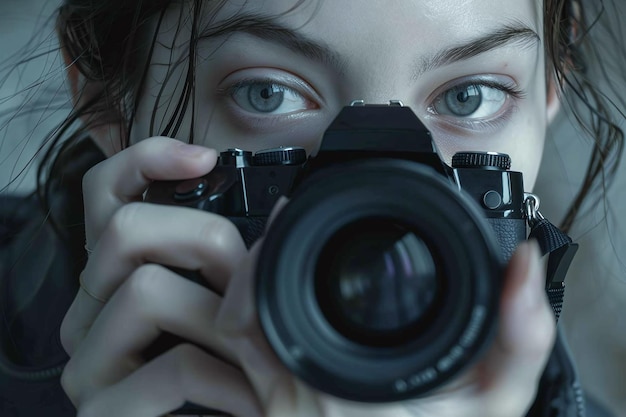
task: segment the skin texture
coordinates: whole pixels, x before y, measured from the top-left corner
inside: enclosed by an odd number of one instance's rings
[[[399,1],[362,4],[346,1],[307,3],[284,15],[294,2],[283,0],[245,3],[230,2],[216,14],[218,22],[241,12],[278,16],[277,21],[333,51],[334,65],[314,61],[276,43],[244,32],[201,42],[197,71],[195,146],[184,144],[191,131],[190,115],[177,138],[149,137],[151,116],[171,58],[185,53],[186,28],[174,38],[180,10],[168,11],[140,106],[129,149],[119,150],[115,126],[94,131],[94,139],[110,158],[90,170],[83,180],[87,245],[94,250],[82,275],[84,286],[108,302],[101,303],[80,290],[60,329],[62,342],[71,358],[61,379],[64,388],[82,416],[157,416],[179,407],[185,399],[240,416],[515,416],[523,416],[534,396],[537,382],[554,338],[554,321],[542,287],[542,270],[536,246],[522,243],[507,269],[501,303],[502,317],[495,342],[481,361],[448,385],[424,399],[388,405],[362,405],[332,398],[306,387],[283,368],[269,348],[258,325],[252,294],[254,261],[262,240],[248,252],[235,227],[219,215],[177,207],[156,206],[142,203],[142,194],[152,180],[194,178],[212,170],[217,151],[232,147],[254,150],[283,145],[300,145],[315,153],[322,132],[341,108],[355,98],[380,104],[396,98],[409,105],[429,128],[445,161],[459,150],[489,150],[511,154],[514,169],[523,171],[527,190],[535,184],[547,125],[559,106],[547,86],[541,31],[541,5],[530,1]],[[504,25],[523,26],[537,33],[539,38],[526,37],[468,59],[420,71],[438,53],[490,33]],[[495,100],[481,108],[481,116],[458,117],[448,113],[440,98],[453,87],[469,80],[487,85],[479,88]],[[271,115],[251,111],[242,80],[268,80],[289,86],[288,101]],[[138,354],[165,329],[194,343],[181,345],[145,364]],[[160,264],[200,271],[213,291],[183,279]],[[154,120],[167,120],[167,98],[174,94],[181,69],[173,71]],[[74,67],[67,72],[74,90],[87,87]],[[503,83],[519,93],[500,93],[493,83]]]

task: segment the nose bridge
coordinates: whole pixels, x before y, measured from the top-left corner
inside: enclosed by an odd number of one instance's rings
[[[386,104],[391,100],[399,100],[405,102],[410,101],[410,81],[406,75],[407,62],[402,63],[390,54],[372,54],[360,58],[356,68],[352,72],[350,87],[347,92],[350,97],[346,97],[347,101],[358,100],[363,100],[369,104]]]

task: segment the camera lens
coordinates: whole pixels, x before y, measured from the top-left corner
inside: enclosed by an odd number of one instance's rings
[[[316,274],[316,298],[321,310],[330,324],[342,334],[356,342],[372,346],[383,346],[404,343],[412,336],[419,333],[417,329],[431,313],[439,284],[436,262],[428,246],[414,230],[391,219],[376,218],[357,221],[341,229],[329,240],[320,256]]]
[[[256,304],[260,322],[267,340],[286,367],[305,382],[327,393],[354,401],[383,402],[414,398],[440,386],[478,358],[496,328],[498,299],[502,271],[496,239],[479,209],[462,193],[432,168],[407,161],[382,158],[348,162],[321,170],[307,178],[269,227],[256,264]]]

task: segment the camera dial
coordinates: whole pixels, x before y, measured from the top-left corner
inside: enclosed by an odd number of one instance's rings
[[[293,165],[301,165],[306,161],[307,157],[305,149],[300,147],[281,147],[279,148],[274,148],[256,152],[254,156],[254,161],[255,165],[260,166]]]
[[[509,170],[511,166],[511,160],[509,155],[501,153],[491,152],[458,152],[453,157],[451,162],[453,168],[477,168],[501,170]]]

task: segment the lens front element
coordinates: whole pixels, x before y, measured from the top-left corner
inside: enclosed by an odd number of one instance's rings
[[[405,226],[390,219],[362,219],[347,226],[333,236],[320,256],[316,273],[316,297],[327,320],[343,335],[359,343],[374,346],[386,346],[403,343],[413,335],[419,333],[419,326],[425,324],[433,306],[433,302],[440,286],[438,281],[436,263],[427,245],[416,233]]]

